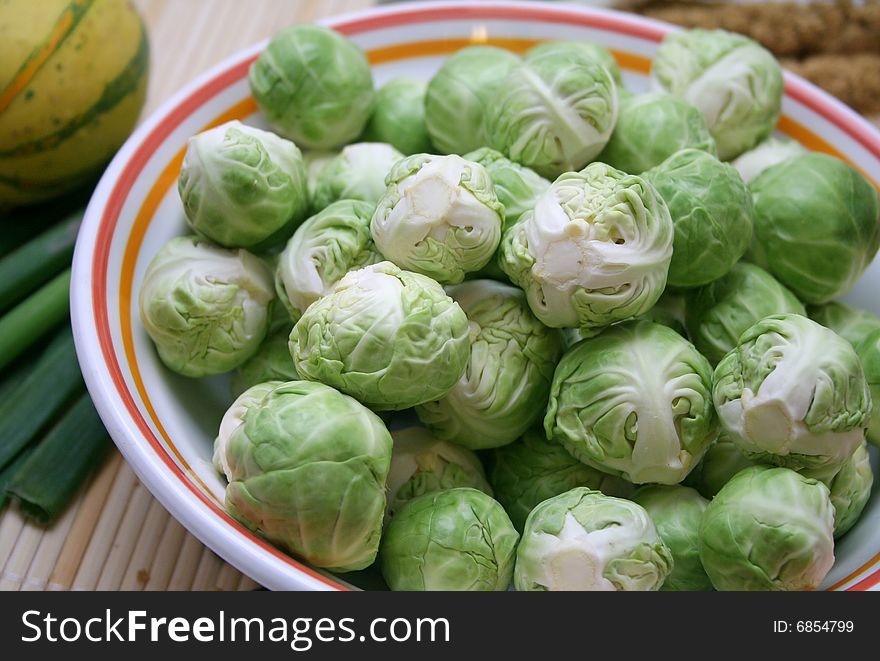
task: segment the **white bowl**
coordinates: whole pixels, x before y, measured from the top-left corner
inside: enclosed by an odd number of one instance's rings
[[[260,583],[272,589],[344,589],[343,581],[295,560],[235,522],[222,509],[223,484],[211,465],[212,446],[218,423],[231,398],[226,378],[195,381],[170,373],[161,364],[139,321],[137,294],[146,265],[166,240],[185,231],[184,217],[175,184],[187,138],[209,126],[235,118],[257,125],[265,125],[247,89],[247,68],[265,46],[263,42],[227,59],[174,96],[140,126],[111,162],[89,205],[76,247],[72,289],[72,316],[78,353],[86,383],[103,420],[122,453],[149,490],[188,529],[223,558]],[[524,2],[470,3],[470,2],[404,4],[345,16],[325,23],[349,37],[367,52],[378,85],[399,74],[427,80],[447,55],[471,43],[489,43],[521,52],[542,39],[589,39],[611,48],[622,67],[626,85],[633,91],[646,90],[650,59],[671,26],[635,16],[610,11]],[[854,164],[875,182],[880,181],[880,133],[847,107],[796,76],[787,73],[780,132],[797,139],[810,148],[830,152]],[[880,499],[876,492],[858,525],[837,545],[835,565],[825,584],[835,589],[866,589],[880,585]],[[877,259],[847,299],[879,314],[880,263]]]

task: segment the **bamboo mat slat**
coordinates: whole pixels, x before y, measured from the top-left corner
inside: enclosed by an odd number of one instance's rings
[[[153,590],[257,590],[259,585],[218,558],[164,511],[143,487],[115,450],[70,508],[51,528],[43,528],[26,520],[16,506],[8,506],[0,512],[0,589],[48,590],[138,589]],[[280,27],[297,22],[307,22],[371,6],[374,0],[247,0],[134,0],[148,27],[151,43],[151,77],[144,117],[197,75],[238,50],[275,33]],[[880,116],[871,119],[880,127]]]
[[[45,528],[27,520],[14,505],[0,511],[0,590],[92,590],[96,589],[155,590],[253,590],[261,587],[216,556],[174,520],[140,483],[115,449],[81,494],[52,527]],[[247,0],[133,0],[148,27],[151,49],[151,76],[143,118],[199,74],[235,52],[277,32],[281,27],[298,22],[308,22],[372,6],[375,0]]]

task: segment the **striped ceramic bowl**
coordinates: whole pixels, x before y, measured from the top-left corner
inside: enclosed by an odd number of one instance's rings
[[[147,264],[163,243],[184,231],[184,217],[175,186],[188,136],[231,119],[264,125],[246,85],[248,67],[265,46],[263,42],[224,61],[176,95],[148,119],[124,145],[104,175],[89,206],[77,246],[72,287],[73,322],[81,365],[90,391],[104,421],[119,448],[147,487],[178,520],[222,557],[265,586],[276,589],[341,589],[348,587],[341,579],[314,569],[281,552],[231,519],[222,509],[223,484],[211,465],[212,445],[218,422],[229,403],[229,385],[223,377],[193,382],[164,370],[138,319],[137,294]],[[377,85],[399,74],[428,79],[446,57],[468,44],[487,43],[519,52],[547,39],[591,39],[611,49],[623,70],[626,86],[635,91],[646,89],[651,58],[670,26],[617,12],[526,2],[403,4],[334,19],[327,23],[366,50]],[[874,181],[880,181],[880,134],[852,111],[797,76],[786,75],[784,107],[778,130],[812,149],[831,153],[852,163]],[[836,564],[825,583],[827,588],[863,590],[880,585],[880,495],[875,494],[860,522],[836,547]],[[877,260],[850,294],[848,300],[880,314],[880,304],[874,294],[880,286],[880,264]]]

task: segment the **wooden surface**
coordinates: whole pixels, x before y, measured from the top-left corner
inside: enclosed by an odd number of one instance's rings
[[[0,519],[0,590],[118,590],[250,590],[259,586],[213,554],[176,522],[139,482],[116,450],[64,515],[49,529],[27,522],[15,507],[6,508]],[[231,54],[272,34],[289,24],[312,21],[372,6],[374,0],[133,0],[147,23],[151,45],[150,87],[143,118],[193,78]]]

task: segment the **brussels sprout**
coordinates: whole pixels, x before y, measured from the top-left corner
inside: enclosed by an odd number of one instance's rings
[[[654,185],[667,204],[674,226],[673,254],[667,279],[670,285],[683,288],[700,286],[716,280],[726,274],[745,253],[752,237],[753,221],[753,207],[750,192],[734,168],[717,160],[714,156],[694,149],[687,149],[675,153],[658,166],[644,173],[644,179]]]
[[[838,334],[856,347],[867,339],[870,334],[880,329],[880,318],[868,311],[855,308],[841,302],[830,302],[819,306],[808,306],[809,317],[813,320]]]
[[[639,174],[659,164],[680,150],[690,148],[700,150],[715,157],[716,151],[715,143],[707,128],[701,113],[693,106],[677,97],[655,92],[621,99],[618,119],[607,145],[596,159],[631,174]]]
[[[516,547],[519,536],[502,507],[484,492],[469,488],[456,488],[422,495],[406,503],[391,521],[384,534],[380,554],[382,573],[391,590],[426,591],[438,590],[501,591],[508,589],[512,576]]]
[[[403,77],[391,79],[376,92],[374,109],[361,139],[368,141],[389,143],[402,153],[407,155],[432,151],[433,147],[425,123],[425,107],[424,100],[427,86],[421,81]]]
[[[488,107],[495,103],[499,81],[514,67],[519,63],[520,59],[509,51],[489,46],[473,46],[462,49],[447,59],[428,84],[424,102],[425,122],[428,133],[434,146],[443,153],[463,154],[487,145],[485,117]]]
[[[458,304],[447,296],[440,285],[425,276],[401,270],[389,262],[382,262],[349,273],[338,282],[331,293],[312,304],[295,325],[290,337],[290,349],[298,372],[303,378],[323,382],[351,395],[375,410],[400,410],[443,397],[453,388],[466,368],[469,356],[468,319]]]
[[[418,154],[406,158],[395,165],[386,178],[387,189],[379,201],[371,223],[372,237],[381,253],[400,266],[431,277],[444,284],[460,283],[467,272],[476,271],[485,266],[493,256],[500,240],[504,211],[495,194],[491,178],[484,167],[455,155],[441,156]]]
[[[686,312],[686,327],[690,337],[699,351],[714,365],[739,343],[740,336],[758,321],[769,315],[789,313],[806,314],[804,307],[792,293],[761,268],[748,263],[741,262],[734,265],[724,277],[688,293]]]
[[[499,152],[490,148],[482,148],[464,156],[465,159],[482,165],[489,174],[498,200],[504,209],[504,229],[511,227],[523,213],[534,208],[537,198],[549,188],[550,182],[531,170],[508,159]]]
[[[404,156],[389,144],[364,142],[349,145],[343,148],[341,152],[322,169],[316,181],[313,205],[315,209],[324,209],[335,201],[344,199],[365,201],[375,205],[385,192],[385,177],[396,163]]]
[[[283,381],[273,381],[269,380],[249,387],[240,393],[222,417],[217,435],[214,442],[213,464],[216,471],[224,475],[230,474],[231,470],[227,464],[228,446],[232,433],[243,424],[245,415],[250,408],[260,403],[268,393],[284,383]]]
[[[332,204],[305,222],[293,235],[280,255],[275,276],[276,288],[279,298],[288,310],[294,322],[298,320],[307,307],[321,297],[330,293],[336,283],[349,271],[380,262],[382,258],[372,240],[369,229],[374,207],[366,202],[355,200],[342,200]]]
[[[712,499],[734,475],[747,468],[757,465],[755,461],[746,457],[735,443],[722,434],[715,443],[710,445],[699,466],[699,477],[695,485],[697,489],[705,498]]]
[[[513,580],[517,591],[593,590],[598,591],[654,591],[659,589],[674,566],[672,554],[660,538],[654,525],[644,508],[634,502],[608,496],[584,487],[579,487],[539,503],[528,517],[517,554]]]
[[[270,305],[274,296],[270,271],[260,259],[243,250],[225,250],[195,237],[174,237],[153,257],[145,272],[139,295],[140,317],[146,331],[155,344],[160,358],[167,367],[184,376],[199,377],[227,372],[236,368],[256,353],[268,330]]]
[[[827,487],[818,480],[808,478],[786,468],[762,466],[754,466],[738,473],[723,487],[704,512],[700,533],[700,559],[715,589],[728,591],[763,590],[796,590],[813,589],[819,586],[834,562],[832,529],[834,512]]]
[[[561,442],[566,449],[583,462],[637,484],[648,483],[677,484],[689,473],[718,434],[718,422],[712,404],[712,372],[708,363],[689,342],[667,327],[647,321],[634,321],[615,325],[594,338],[582,341],[564,355],[555,372],[544,426],[547,437]]]
[[[715,371],[714,402],[724,430],[749,458],[795,469],[805,468],[816,469],[839,467],[851,456],[863,439],[871,411],[871,396],[858,356],[847,341],[817,323],[797,314],[767,316],[743,334],[738,345],[721,360]]]
[[[645,313],[654,305],[663,292],[672,252],[673,225],[666,204],[652,185],[635,175],[627,175],[602,163],[593,163],[582,171],[563,175],[539,198],[533,211],[528,211],[503,235],[499,260],[502,269],[514,283],[522,288],[535,315],[546,325],[559,328],[578,327],[585,331]]]
[[[316,566],[341,571],[363,569],[374,561],[378,548],[385,505],[385,481],[389,470],[392,445],[391,437],[381,420],[358,402],[321,383],[294,381],[281,384],[260,398],[244,403],[243,423],[234,428],[225,443],[217,442],[228,482],[224,503],[230,514],[247,526]]]
[[[729,160],[752,148],[770,135],[780,114],[783,91],[783,78],[780,66],[771,53],[749,38],[721,30],[692,30],[667,34],[653,61],[651,73],[654,85],[671,94],[682,98],[700,110],[717,145],[718,156],[723,160]]]
[[[542,176],[554,178],[565,172],[582,168],[601,152],[611,135],[618,115],[618,99],[614,79],[605,67],[591,60],[551,51],[531,58],[510,70],[494,91],[496,97],[486,112],[486,131],[490,146],[503,153],[512,160],[531,168]]]
[[[645,313],[637,317],[668,327],[686,339],[688,335],[685,328],[686,308],[687,303],[683,294],[666,289],[658,300],[656,304]]]
[[[604,66],[609,72],[618,86],[622,86],[622,77],[620,69],[615,59],[609,50],[598,44],[587,41],[548,41],[533,47],[526,52],[526,60],[535,59],[551,53],[558,54],[568,54],[574,56],[585,57]]]
[[[189,225],[197,233],[225,247],[262,248],[286,239],[307,214],[309,205],[307,180],[301,153],[295,144],[271,133],[232,121],[190,137],[178,181],[178,190]]]
[[[735,167],[745,182],[749,183],[769,167],[805,153],[808,151],[796,141],[785,138],[771,137],[757,146],[734,159],[731,164]]]
[[[490,280],[474,280],[447,289],[447,293],[459,304],[469,320],[470,332],[470,356],[466,370],[457,383],[445,397],[416,407],[416,413],[421,421],[439,437],[475,450],[497,447],[511,443],[541,419],[546,404],[554,369],[562,351],[560,333],[543,325],[532,315],[521,290]]]
[[[872,409],[867,432],[867,440],[880,448],[880,331],[875,331],[869,335],[867,339],[856,346],[856,351],[861,361],[874,405]]]
[[[700,562],[699,553],[699,531],[703,515],[708,503],[695,489],[682,486],[650,486],[639,489],[632,499],[645,509],[653,522],[662,541],[669,548],[674,560],[672,570],[660,589],[664,591],[710,591],[714,588]]]
[[[299,380],[288,346],[289,335],[291,329],[289,325],[272,332],[260,346],[257,352],[240,366],[233,375],[231,385],[233,394],[237,395],[258,384],[271,381],[284,381]]]
[[[873,475],[867,445],[863,442],[840,469],[829,473],[825,471],[802,471],[803,475],[820,480],[829,488],[831,501],[834,508],[834,538],[840,538],[853,527],[858,520],[870,497],[873,484]]]
[[[387,484],[388,497],[387,514],[393,517],[408,501],[425,494],[461,487],[475,488],[491,496],[492,492],[479,459],[472,451],[436,438],[426,428],[412,427],[392,433],[393,449]]]
[[[279,32],[250,68],[248,80],[251,92],[260,109],[281,134],[291,138],[301,145],[313,149],[328,149],[352,142],[361,133],[369,118],[374,100],[373,82],[370,68],[364,53],[350,41],[338,33],[327,28],[313,25],[297,25]]]
[[[855,283],[876,254],[880,243],[877,190],[863,176],[843,161],[822,153],[809,153],[768,168],[750,184],[755,206],[755,236],[747,258],[765,268],[806,303],[820,304],[847,292]]]
[[[494,450],[490,464],[489,477],[497,499],[505,509],[517,530],[522,531],[529,513],[541,502],[577,487],[583,486],[612,496],[629,497],[633,491],[633,486],[621,479],[590,467],[571,456],[560,444],[545,439],[540,430],[530,430],[514,443]]]
[[[338,155],[339,151],[313,150],[303,152],[303,159],[306,170],[308,183],[309,199],[314,200],[319,176],[324,170]],[[314,205],[311,205],[312,210],[314,211]]]

